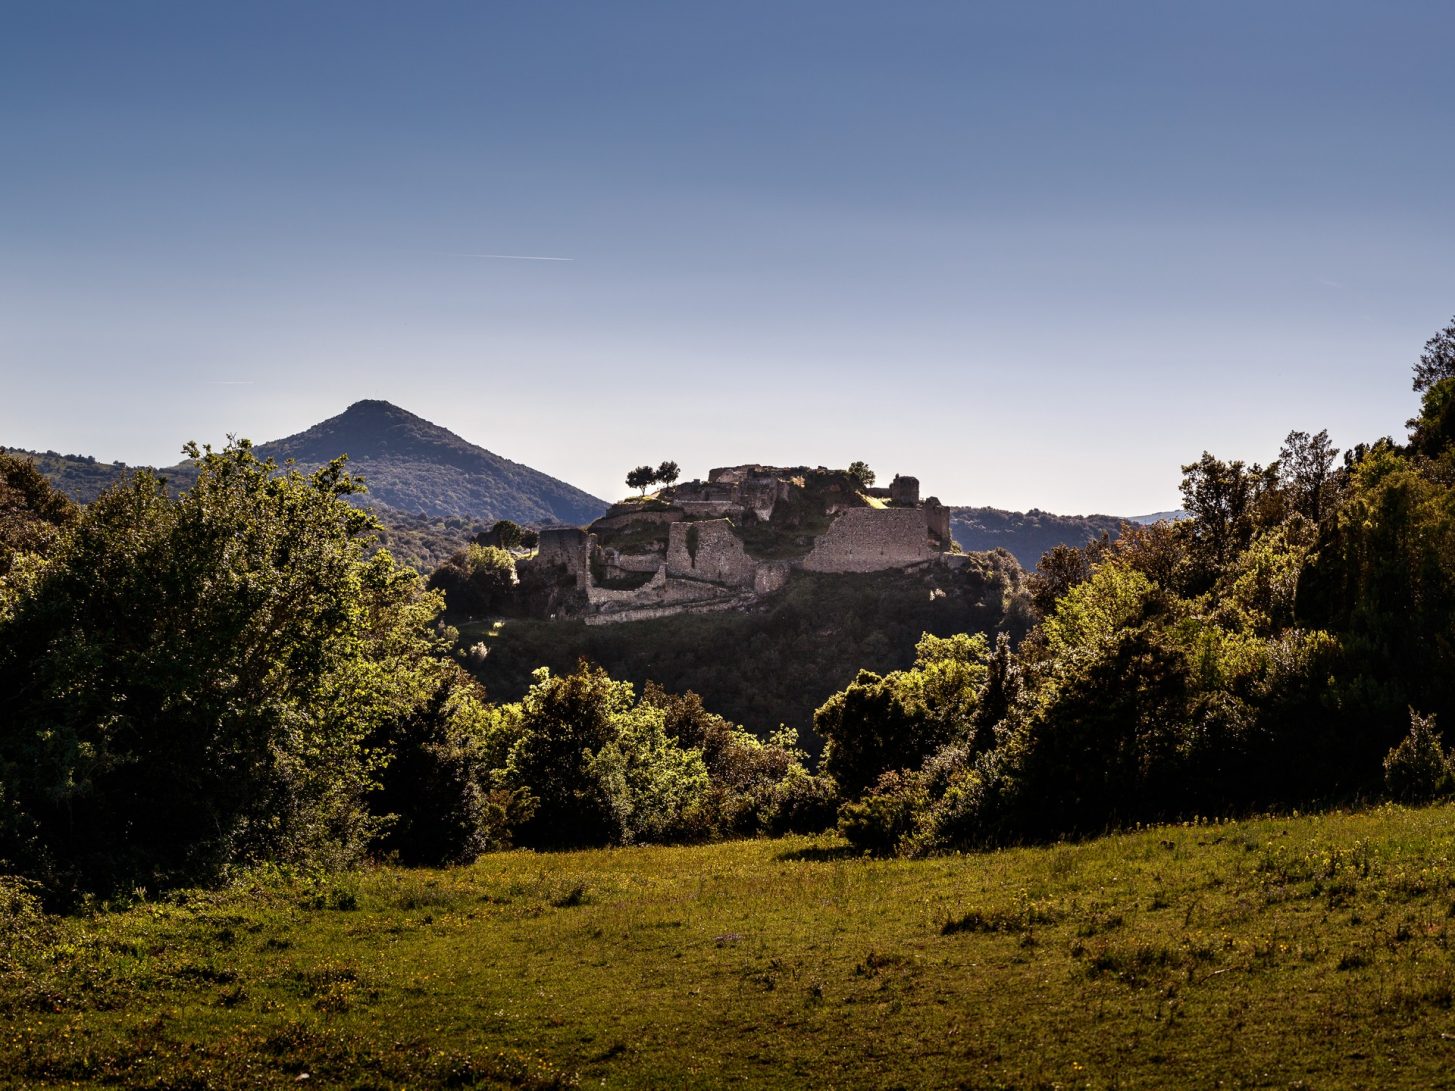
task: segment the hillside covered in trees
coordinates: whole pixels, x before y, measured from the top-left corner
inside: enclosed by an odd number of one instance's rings
[[[1126,519],[1107,515],[1065,516],[1033,509],[1024,513],[986,507],[951,506],[950,511],[951,531],[956,542],[967,552],[981,552],[999,548],[1007,551],[1027,570],[1033,569],[1045,553],[1059,546],[1078,547],[1106,535],[1115,538]]]
[[[365,478],[370,499],[402,512],[443,518],[462,517],[489,524],[501,518],[532,525],[555,523],[578,525],[596,518],[606,507],[606,503],[544,473],[499,456],[386,401],[367,400],[354,403],[345,411],[298,434],[258,445],[258,456],[282,462],[291,458],[302,468],[314,469],[345,453],[349,456],[351,473]]]
[[[302,470],[316,470],[342,455],[348,456],[350,474],[368,486],[354,498],[379,508],[388,523],[403,530],[428,521],[469,520],[486,527],[502,518],[525,524],[584,524],[600,515],[607,503],[546,474],[499,456],[388,402],[364,400],[299,434],[253,446],[258,457],[282,463],[291,458]],[[107,488],[137,469],[120,462],[102,462],[86,455],[17,451],[32,459],[57,489],[78,503],[91,503]],[[191,461],[156,470],[174,492],[189,489],[197,474]]]
[[[964,567],[857,574],[797,574],[783,591],[767,598],[755,610],[693,614],[607,626],[590,626],[580,621],[509,618],[463,627],[462,646],[479,650],[465,664],[495,699],[517,699],[531,684],[533,670],[544,665],[556,672],[569,672],[582,657],[605,668],[612,676],[642,685],[652,681],[674,692],[695,691],[710,708],[765,738],[782,724],[799,732],[803,747],[816,757],[822,742],[812,731],[814,709],[864,668],[887,672],[911,666],[922,634],[945,636],[966,632],[1007,632],[1019,640],[1035,619],[1023,572],[1007,553],[993,552],[972,556]]]

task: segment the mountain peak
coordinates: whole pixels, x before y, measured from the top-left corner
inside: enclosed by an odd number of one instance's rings
[[[350,469],[365,476],[371,499],[409,513],[422,512],[432,516],[459,516],[480,519],[509,518],[521,523],[586,523],[600,514],[607,504],[565,483],[471,443],[447,429],[383,399],[365,399],[352,403],[342,412],[300,433],[257,446],[260,455],[281,461],[291,458],[302,467],[321,465],[343,454],[350,458]]]
[[[351,404],[333,420],[349,417],[369,417],[402,418],[417,420],[424,419],[386,400],[378,399],[362,399]]]

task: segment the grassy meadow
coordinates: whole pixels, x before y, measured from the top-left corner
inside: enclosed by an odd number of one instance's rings
[[[191,891],[58,917],[41,915],[11,896],[0,946],[0,1086],[163,1087],[772,1086],[897,1087],[1433,1086],[1448,1082],[1455,1051],[1455,960],[1450,947],[1455,900],[1455,807],[1385,808],[1359,813],[1154,828],[1088,842],[919,861],[855,859],[833,838],[741,841],[710,846],[492,855],[456,871],[373,869],[323,877],[252,875],[219,892]]]

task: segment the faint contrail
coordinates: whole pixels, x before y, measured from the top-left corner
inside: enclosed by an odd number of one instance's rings
[[[573,262],[577,259],[567,257],[490,253],[455,253],[448,256],[454,256],[472,258],[490,258],[512,260],[542,261],[559,262]]]
[[[207,382],[211,385],[254,385],[254,381],[246,380],[211,380]]]

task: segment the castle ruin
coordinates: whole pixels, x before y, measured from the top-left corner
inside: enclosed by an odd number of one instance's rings
[[[866,573],[943,562],[957,549],[950,535],[949,510],[932,497],[921,502],[917,478],[897,476],[888,488],[866,488],[846,471],[749,465],[714,469],[705,481],[692,481],[664,489],[654,496],[620,502],[587,528],[543,528],[537,555],[528,562],[538,578],[552,574],[563,593],[557,597],[559,611],[598,624],[746,606],[785,586],[793,572]]]

